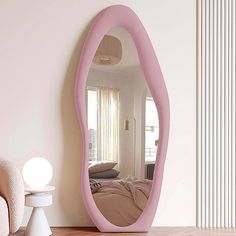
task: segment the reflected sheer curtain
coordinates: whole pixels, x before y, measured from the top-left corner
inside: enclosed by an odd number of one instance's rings
[[[98,91],[99,91],[99,103],[100,101],[99,108],[99,122],[98,120],[100,136],[99,143],[100,155],[99,159],[102,161],[114,161],[118,162],[119,150],[119,89],[100,87]]]

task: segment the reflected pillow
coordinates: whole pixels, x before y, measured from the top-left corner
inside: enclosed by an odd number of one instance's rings
[[[90,165],[89,166],[89,174],[97,173],[100,172],[112,169],[113,168],[117,165],[117,162],[110,161],[108,162],[97,162]]]
[[[109,169],[111,170],[101,171],[103,172],[94,173],[89,175],[90,178],[101,178],[99,179],[106,178],[116,178],[119,174],[120,172],[114,169]]]

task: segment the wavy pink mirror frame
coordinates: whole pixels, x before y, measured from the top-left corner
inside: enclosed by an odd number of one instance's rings
[[[168,94],[160,67],[150,40],[142,24],[136,14],[128,7],[119,5],[115,5],[105,9],[98,14],[91,26],[83,46],[78,67],[76,76],[75,95],[75,102],[77,115],[82,134],[83,146],[83,154],[81,172],[81,192],[83,196],[84,203],[90,217],[99,230],[103,232],[146,232],[150,227],[154,218],[160,195],[165,161],[168,142],[169,130],[169,103]],[[107,220],[101,213],[94,202],[92,194],[90,190],[88,171],[88,135],[86,113],[86,82],[89,70],[94,56],[99,44],[106,33],[112,28],[117,26],[125,28],[131,35],[136,46],[141,66],[145,76],[146,81],[149,87],[157,108],[159,116],[159,123],[160,129],[159,138],[160,140],[158,148],[152,188],[145,208],[142,214],[134,224],[128,226],[122,227],[114,225]]]

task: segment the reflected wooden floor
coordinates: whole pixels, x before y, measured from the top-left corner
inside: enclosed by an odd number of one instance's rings
[[[157,227],[153,228],[147,233],[115,233],[117,234],[111,233],[103,233],[99,232],[96,228],[63,228],[57,227],[59,228],[52,228],[53,234],[55,236],[109,236],[113,235],[120,236],[125,236],[129,235],[136,236],[235,236],[236,234],[236,229],[210,229],[206,230],[206,229],[203,230],[192,227]],[[18,232],[19,233],[14,234],[14,236],[22,236],[24,235],[24,231],[23,229]]]

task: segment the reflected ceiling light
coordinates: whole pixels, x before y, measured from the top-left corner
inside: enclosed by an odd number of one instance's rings
[[[100,65],[113,65],[117,64],[121,61],[122,55],[122,47],[121,43],[119,39],[113,36],[109,35],[105,35],[100,44],[97,50],[93,60],[93,63]]]

